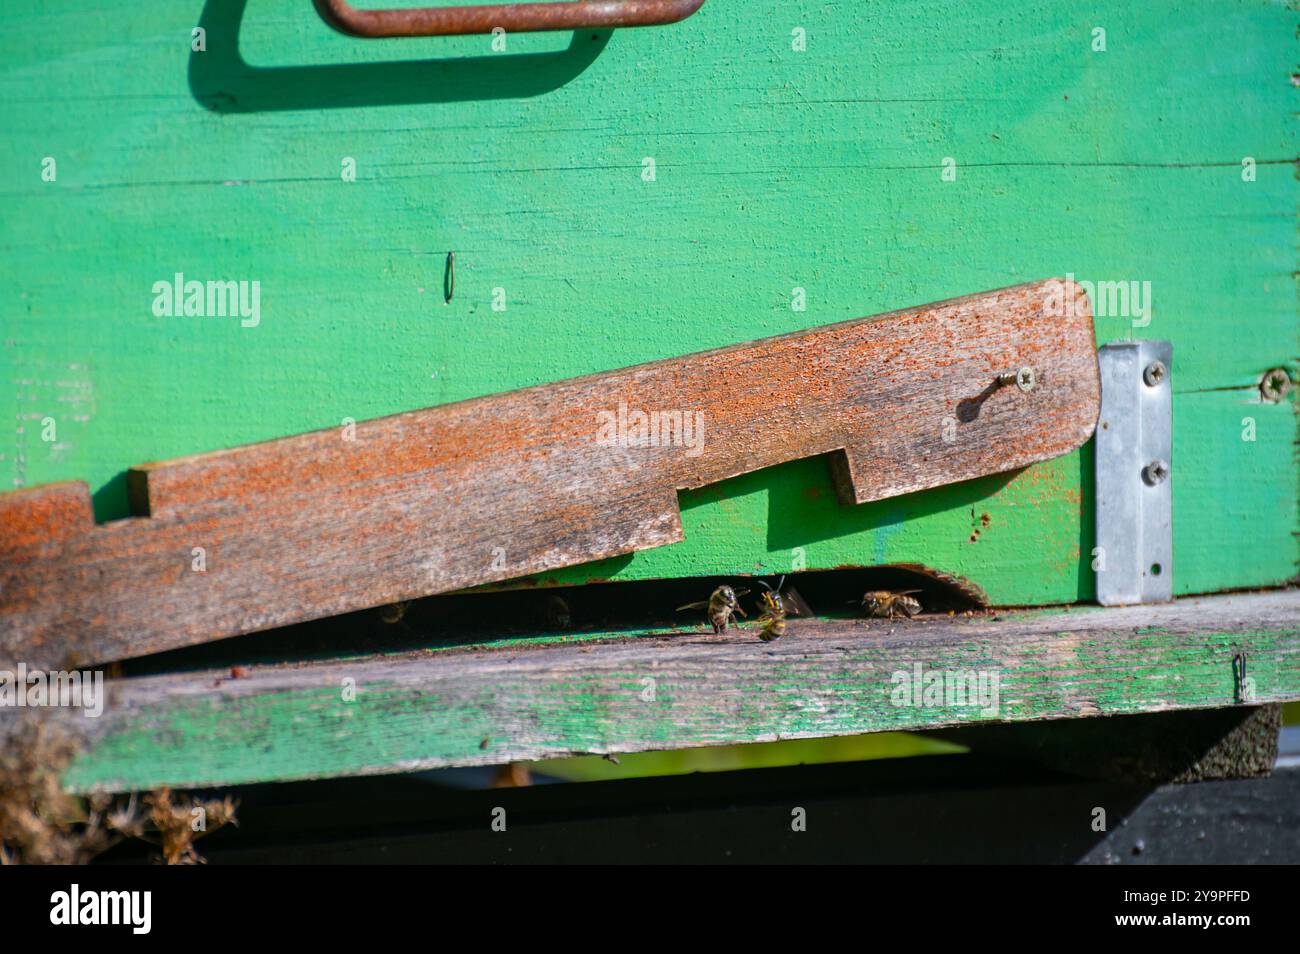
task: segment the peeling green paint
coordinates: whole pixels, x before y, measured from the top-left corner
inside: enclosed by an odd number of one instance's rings
[[[225,784],[544,758],[587,752],[624,752],[930,728],[947,725],[1082,716],[1126,714],[1175,708],[1199,708],[1238,705],[1232,657],[1248,649],[1257,702],[1300,698],[1300,630],[1288,627],[1232,633],[1135,632],[1075,637],[1067,632],[1011,650],[992,637],[906,649],[859,642],[812,665],[800,658],[775,658],[739,679],[701,664],[662,671],[652,665],[638,670],[599,669],[554,679],[504,668],[487,687],[466,691],[457,679],[423,670],[429,681],[359,680],[356,701],[347,703],[336,685],[290,691],[237,691],[205,696],[180,693],[112,720],[71,766],[64,779],[72,788],[147,788],[159,785]],[[916,707],[894,705],[891,673],[918,664],[932,670],[985,669],[999,673],[1001,708],[994,714],[946,702]],[[654,698],[644,698],[647,677],[654,679]]]

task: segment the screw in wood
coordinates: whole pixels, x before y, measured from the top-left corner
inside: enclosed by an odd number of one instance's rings
[[[1268,371],[1262,377],[1259,385],[1262,399],[1268,403],[1280,403],[1290,391],[1292,382],[1286,368],[1276,368]]]
[[[1165,381],[1168,375],[1168,370],[1162,361],[1157,360],[1150,363],[1144,370],[1143,375],[1144,381],[1148,387],[1157,387]]]
[[[1023,392],[1028,392],[1036,385],[1035,374],[1031,367],[1025,366],[1015,371],[1002,374],[997,377],[996,381],[999,386],[1004,386],[1014,384]]]
[[[1169,465],[1163,460],[1158,459],[1149,463],[1143,468],[1142,475],[1143,480],[1150,486],[1154,486],[1163,482],[1169,476]]]

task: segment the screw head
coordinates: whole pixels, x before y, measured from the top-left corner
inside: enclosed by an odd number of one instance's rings
[[[1163,383],[1168,377],[1168,370],[1162,361],[1157,360],[1152,362],[1144,369],[1143,376],[1145,384],[1150,387],[1156,387]]]
[[[1017,371],[1015,377],[1015,382],[1018,388],[1023,392],[1027,392],[1033,389],[1036,383],[1034,370],[1030,367],[1024,366]]]
[[[1169,464],[1161,459],[1157,459],[1147,464],[1142,471],[1142,477],[1145,483],[1151,486],[1158,485],[1168,478],[1169,474]]]
[[[1275,368],[1266,372],[1261,379],[1260,384],[1261,397],[1266,403],[1280,403],[1290,391],[1292,384],[1289,373],[1283,368]]]

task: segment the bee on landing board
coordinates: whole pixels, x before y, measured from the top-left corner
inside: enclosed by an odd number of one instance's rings
[[[713,628],[715,634],[724,632],[729,625],[735,625],[734,614],[746,615],[739,605],[738,598],[747,594],[748,590],[735,591],[732,587],[724,585],[715,589],[708,600],[692,603],[678,608],[678,612],[695,609],[707,609],[707,617]]]
[[[910,619],[922,611],[921,603],[911,595],[922,591],[912,590],[897,592],[881,590],[867,592],[861,602],[863,612],[870,617],[893,619],[897,616],[905,616]]]
[[[761,613],[755,622],[761,625],[759,636],[765,642],[773,641],[786,634],[786,615],[804,615],[803,602],[792,590],[783,595],[781,589],[785,578],[782,577],[777,588],[773,589],[763,581],[758,581],[766,589],[759,597],[759,606]]]
[[[559,595],[552,594],[547,598],[544,609],[544,618],[549,627],[567,630],[572,626],[572,616],[568,602]]]
[[[692,603],[678,608],[678,612],[695,609],[707,609],[707,617],[713,628],[715,634],[724,633],[730,623],[734,626],[734,614],[746,615],[739,605],[738,598],[747,594],[749,590],[742,590],[737,593],[731,586],[723,585],[715,589],[708,600]]]

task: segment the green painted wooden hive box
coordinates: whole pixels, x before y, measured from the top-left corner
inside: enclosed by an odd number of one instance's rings
[[[0,451],[0,665],[107,670],[109,701],[100,719],[63,718],[81,746],[65,777],[76,789],[228,784],[952,726],[1280,703],[1300,698],[1300,473],[1297,469],[1297,10],[1285,2],[962,2],[838,4],[777,0],[552,5],[497,26],[498,12],[373,13],[307,0],[9,2],[0,9],[1,196],[0,410],[12,425]],[[1109,473],[1092,428],[1118,388],[1096,368],[1099,345],[1166,342],[1164,431],[1175,449],[1134,493],[1164,488],[1174,562],[1150,565],[1174,600],[1099,609],[1099,504]],[[946,697],[899,702],[900,672],[996,673],[995,706]],[[627,405],[679,411],[666,452],[632,464]],[[774,641],[755,599],[785,576],[811,607]],[[609,407],[613,452],[594,465],[563,440],[594,407]],[[921,615],[862,619],[857,604],[865,589],[920,590]],[[715,635],[697,604],[725,583],[741,590],[742,625]],[[1035,311],[1046,288],[1064,293],[1070,317]]]

